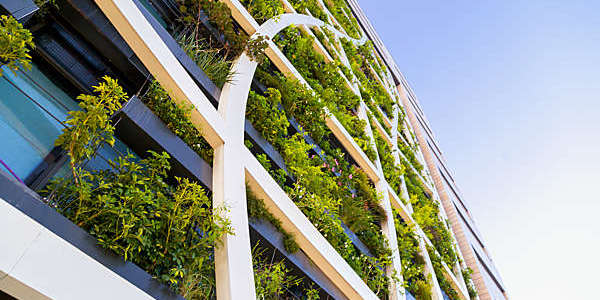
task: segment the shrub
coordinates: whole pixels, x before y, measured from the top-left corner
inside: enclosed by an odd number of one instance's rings
[[[114,128],[110,123],[110,116],[119,109],[126,95],[116,81],[104,76],[104,81],[94,88],[95,95],[79,95],[81,111],[70,112],[66,122],[68,126],[55,142],[65,150],[70,158],[72,178],[55,178],[44,193],[49,196],[49,202],[57,207],[58,211],[97,238],[99,245],[111,250],[125,259],[133,262],[161,281],[168,284],[186,298],[210,298],[214,289],[214,275],[213,250],[224,235],[233,233],[228,220],[222,217],[220,211],[224,208],[212,208],[212,203],[199,185],[186,179],[177,178],[174,186],[167,184],[167,177],[169,154],[150,152],[150,158],[139,160],[130,154],[118,157],[115,161],[108,161],[111,169],[90,171],[82,167],[83,163],[96,156],[96,149],[104,144],[112,145],[115,140],[113,134]]]
[[[0,67],[5,66],[5,65],[14,72],[21,68],[30,69],[31,57],[29,53],[35,46],[33,42],[33,37],[30,31],[24,28],[14,17],[3,15],[0,18]],[[2,70],[0,70],[0,77],[2,74]]]

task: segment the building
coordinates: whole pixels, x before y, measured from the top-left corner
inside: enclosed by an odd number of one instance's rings
[[[3,18],[0,50],[17,54],[3,57],[5,64],[0,82],[0,161],[0,224],[4,229],[0,245],[0,297],[11,299],[215,299],[507,299],[505,288],[455,184],[417,99],[355,0],[261,0],[57,0],[51,1],[1,0],[2,15],[12,15],[27,31]],[[14,40],[25,39],[30,31],[36,48]]]

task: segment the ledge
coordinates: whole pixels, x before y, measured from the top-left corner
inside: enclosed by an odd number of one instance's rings
[[[9,177],[4,172],[0,172],[0,198],[4,200],[0,202],[4,207],[0,208],[1,223],[5,220],[10,223],[3,226],[19,230],[19,240],[26,230],[36,230],[49,244],[38,244],[35,249],[31,247],[31,253],[41,252],[42,257],[28,255],[29,262],[37,262],[31,271],[27,268],[17,271],[14,266],[8,274],[22,272],[22,283],[48,297],[58,298],[72,297],[83,299],[102,299],[121,298],[126,295],[133,299],[154,298],[183,300],[181,296],[175,294],[166,286],[152,278],[153,277],[134,264],[98,246],[96,239],[64,217],[55,210],[42,202],[38,195],[27,187]],[[17,246],[16,235],[13,239],[4,237],[1,242],[3,251]],[[15,226],[6,213],[19,220],[19,226]],[[61,248],[60,252],[52,252],[51,245]],[[27,265],[28,261],[21,259],[18,263]],[[58,280],[53,283],[53,278]]]

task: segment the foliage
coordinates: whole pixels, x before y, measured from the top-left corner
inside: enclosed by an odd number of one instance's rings
[[[297,80],[288,78],[279,73],[271,74],[266,70],[266,64],[262,64],[257,70],[256,77],[260,78],[263,83],[269,87],[278,90],[281,95],[281,103],[285,111],[296,119],[302,125],[302,129],[308,133],[314,140],[324,148],[329,149],[329,147],[324,144],[328,136],[328,129],[325,123],[324,103],[320,101],[316,95]]]
[[[245,5],[249,13],[253,16],[255,20],[261,24],[268,20],[272,18],[280,15],[284,13],[284,8],[282,4],[279,0],[242,0],[241,3]]]
[[[180,138],[208,163],[212,165],[213,157],[213,149],[203,137],[201,131],[191,122],[191,112],[194,108],[191,106],[186,107],[184,103],[176,103],[160,85],[156,80],[149,87],[146,93],[142,96],[142,100],[167,126],[172,132]]]
[[[325,48],[330,56],[335,60],[339,60],[338,54],[334,49],[330,41],[332,41],[333,40],[328,40],[325,35],[321,30],[321,29],[316,28],[312,28],[313,32],[316,37],[319,41]],[[321,27],[325,29],[327,28],[325,27]],[[348,77],[349,80],[352,77]]]
[[[283,236],[283,243],[286,250],[290,253],[294,253],[299,250],[299,247],[295,240],[294,236],[290,233],[283,229],[281,225],[281,221],[271,214],[266,208],[263,200],[257,197],[247,187],[246,191],[247,199],[247,205],[248,215],[252,218],[259,220],[265,220],[272,224]]]
[[[441,256],[442,260],[449,266],[453,266],[458,260],[457,255],[454,249],[452,237],[447,225],[440,219],[439,214],[440,209],[438,204],[431,199],[425,194],[421,181],[411,169],[407,165],[408,163],[402,159],[406,172],[405,181],[412,205],[414,210],[413,217],[423,230]]]
[[[395,221],[395,225],[397,236],[399,255],[401,259],[402,271],[402,275],[407,289],[419,300],[432,300],[430,278],[425,276],[425,262],[420,253],[418,236],[415,232],[413,227],[408,225],[403,222],[398,212],[394,210]]]
[[[22,24],[20,23],[12,16],[2,15],[0,18],[0,67],[5,66],[5,65],[14,72],[21,68],[30,69],[31,57],[29,53],[35,46],[31,32],[27,29],[23,28]],[[2,76],[2,70],[0,70],[0,76]]]
[[[383,171],[385,179],[395,191],[397,195],[402,195],[402,181],[401,179],[404,173],[404,167],[401,165],[396,165],[395,161],[392,155],[392,150],[386,142],[381,134],[377,130],[373,130],[373,134],[375,138],[375,142],[378,150],[379,156]]]
[[[474,285],[472,280],[471,275],[473,272],[472,268],[466,267],[468,268],[462,270],[462,275],[465,282],[467,286],[468,293],[471,299],[476,299],[478,295],[477,291]]]
[[[364,101],[369,105],[371,101],[380,107],[389,119],[392,114],[394,102],[390,94],[381,83],[373,77],[373,73],[370,66],[376,65],[375,61],[373,57],[374,49],[371,42],[368,42],[356,48],[354,44],[346,39],[341,39],[342,45],[351,65],[353,73],[358,79],[361,84],[361,93]]]
[[[256,295],[257,299],[281,299],[282,297],[289,288],[300,285],[301,280],[290,274],[290,270],[288,270],[283,261],[276,262],[276,263],[265,254],[266,249],[260,248],[258,244],[253,247],[252,252]]]
[[[398,147],[410,163],[417,171],[417,172],[421,172],[423,170],[423,166],[416,157],[415,152],[410,146],[406,145],[400,140],[399,139],[398,146]]]
[[[187,34],[180,33],[177,38],[177,41],[182,48],[187,54],[205,73],[213,82],[218,87],[222,88],[224,84],[231,81],[234,74],[231,70],[232,63],[220,54],[218,49],[211,49],[208,43],[201,39],[198,39],[196,34]]]
[[[442,263],[442,259],[435,253],[431,247],[427,246],[427,248],[433,268],[437,278],[440,287],[446,294],[450,300],[456,300],[460,299],[458,292],[453,288],[451,284],[444,275],[444,269]]]
[[[279,46],[288,58],[310,85],[318,96],[346,129],[365,153],[371,160],[375,160],[376,154],[365,132],[366,122],[358,118],[354,113],[355,108],[359,105],[360,98],[352,92],[352,90],[346,86],[346,82],[338,71],[337,65],[333,62],[327,63],[322,55],[316,53],[313,47],[314,39],[305,35],[295,28],[291,27],[284,30],[277,35],[275,41]]]
[[[296,98],[298,94],[288,90],[281,76],[265,76],[272,84],[282,88],[281,94],[272,88],[263,95],[251,91],[248,100],[247,118],[257,129],[281,154],[293,183],[289,186],[285,185],[285,180],[278,180],[278,182],[296,204],[323,235],[369,285],[374,291],[384,294],[387,289],[387,278],[383,272],[383,266],[389,265],[389,250],[377,224],[382,220],[383,213],[379,205],[379,201],[373,187],[368,181],[367,177],[356,168],[351,168],[345,160],[341,152],[330,149],[325,161],[321,157],[309,154],[313,147],[305,141],[303,135],[298,133],[288,137],[289,120],[287,116],[288,110],[275,109],[281,104],[282,108],[291,105],[290,110],[296,113],[295,117],[302,120],[310,120],[322,117],[317,114],[310,116],[303,116],[304,111],[294,105],[306,105],[310,108],[321,107],[309,102],[294,102],[279,96],[284,95]],[[350,227],[355,230],[361,239],[375,254],[377,258],[370,257],[360,254],[344,231],[341,224],[342,219]],[[302,91],[299,85],[292,85],[293,91],[300,91],[300,98],[304,100],[318,101],[310,92]],[[257,155],[259,160],[277,179],[281,173],[272,172],[270,162],[262,155]],[[346,213],[352,210],[356,214]]]
[[[357,21],[354,17],[352,12],[348,6],[345,0],[323,0],[328,9],[344,29],[349,36],[356,39],[360,38],[360,33],[359,29],[360,27]]]
[[[327,15],[323,9],[322,9],[318,3],[318,0],[291,0],[292,5],[297,12],[301,14],[305,14],[307,10],[312,16],[321,20],[324,22],[329,22]]]
[[[248,98],[246,111],[252,113],[247,116],[252,123],[261,133],[264,138],[270,141],[280,140],[287,136],[287,129],[289,125],[289,122],[285,114],[278,108],[281,103],[281,95],[279,91],[270,87],[267,91],[265,96],[260,95],[253,91],[250,91]]]
[[[225,234],[232,234],[229,221],[221,216],[222,208],[212,209],[210,200],[199,185],[186,179],[176,178],[177,183],[174,187],[166,183],[169,167],[169,154],[150,151],[150,158],[138,160],[131,154],[119,157],[114,161],[107,161],[112,169],[88,171],[81,165],[96,155],[95,149],[103,143],[112,145],[114,138],[110,117],[121,105],[126,96],[116,80],[104,76],[104,81],[94,88],[95,95],[83,95],[79,97],[82,110],[68,113],[67,127],[56,141],[56,145],[65,149],[69,155],[73,178],[60,178],[53,180],[46,192],[50,202],[65,216],[97,238],[100,245],[133,262],[187,298],[208,298],[213,292],[214,282],[212,257],[214,248]]]
[[[237,28],[232,17],[231,11],[227,5],[223,2],[214,0],[177,0],[182,15],[181,20],[188,28],[199,28],[201,21],[201,12],[206,14],[211,24],[222,33],[226,41],[224,46],[225,50],[223,56],[228,60],[239,56],[243,51],[247,50],[251,57],[258,57],[256,54],[267,46],[264,38],[251,41],[250,37],[245,33]]]

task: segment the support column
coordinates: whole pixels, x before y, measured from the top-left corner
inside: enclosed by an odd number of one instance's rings
[[[226,218],[230,220],[234,233],[223,236],[222,245],[215,249],[215,269],[217,298],[226,300],[245,299],[255,299],[255,292],[252,261],[246,198],[245,175],[238,144],[230,144],[226,143],[214,150],[213,175],[213,208],[215,212],[220,211],[216,208],[226,207],[223,212]]]
[[[378,194],[382,195],[382,205],[386,214],[386,220],[381,225],[381,230],[384,236],[387,240],[392,253],[392,267],[387,269],[387,275],[390,279],[391,284],[390,291],[390,300],[406,300],[406,295],[403,284],[402,271],[397,240],[397,236],[395,228],[394,218],[388,192],[388,184],[385,180],[381,163],[378,155],[375,164],[381,180],[375,183],[376,190]],[[361,100],[358,110],[358,115],[360,119],[366,121],[366,125],[365,129],[367,134],[371,141],[372,147],[376,147],[374,136],[370,124],[366,109],[366,104]],[[397,282],[393,280],[394,270],[399,281]]]

